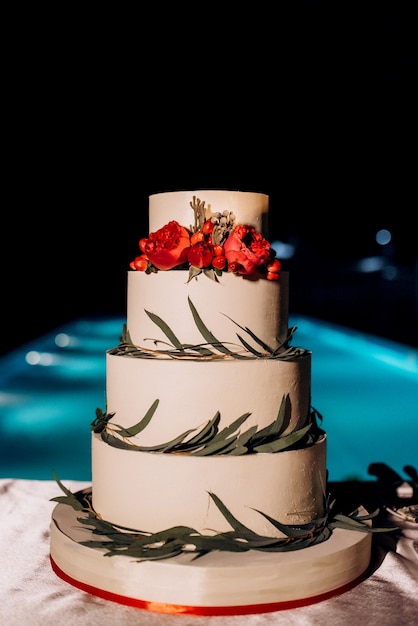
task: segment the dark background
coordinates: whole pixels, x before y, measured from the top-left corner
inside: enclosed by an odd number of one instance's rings
[[[19,29],[3,99],[5,147],[1,266],[2,270],[2,353],[10,350],[66,322],[82,316],[125,314],[126,274],[129,262],[137,254],[139,238],[148,234],[148,195],[158,192],[185,189],[233,189],[266,192],[270,197],[270,239],[295,245],[296,256],[282,263],[291,273],[290,311],[317,317],[411,345],[418,345],[418,286],[416,116],[416,3],[370,3],[366,8],[342,4],[339,11],[314,2],[299,5],[295,15],[249,14],[239,25],[226,22],[225,16],[193,16],[191,27],[182,32],[167,21],[158,29],[155,21],[119,22],[110,30],[91,26],[63,29],[61,23],[34,36],[29,21]],[[366,274],[358,271],[358,260],[384,254],[384,270]],[[384,248],[376,244],[375,233],[383,227],[392,231],[392,243]]]

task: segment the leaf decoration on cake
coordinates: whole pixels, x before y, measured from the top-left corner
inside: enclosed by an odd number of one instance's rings
[[[100,408],[96,408],[96,416],[95,420],[91,424],[91,428],[94,433],[100,433],[105,430],[107,423],[114,417],[115,413],[109,413],[103,412]]]
[[[123,327],[120,345],[110,351],[110,354],[115,355],[133,356],[139,358],[156,358],[166,357],[176,359],[186,358],[191,359],[203,359],[212,360],[229,358],[236,359],[266,359],[287,360],[297,358],[306,354],[307,350],[301,348],[291,347],[291,343],[296,327],[289,328],[285,341],[274,347],[268,345],[247,327],[242,327],[227,316],[226,317],[246,334],[248,338],[243,337],[240,333],[236,333],[240,344],[229,344],[220,340],[208,329],[190,298],[188,298],[188,303],[194,322],[204,341],[196,345],[181,342],[169,325],[159,316],[147,310],[145,312],[151,320],[162,332],[169,341],[147,338],[146,341],[152,341],[156,348],[152,349],[133,345],[126,324]],[[249,343],[251,338],[253,344]]]
[[[100,433],[101,437],[107,444],[121,449],[145,452],[174,453],[188,454],[196,456],[225,455],[237,456],[246,454],[263,453],[273,453],[296,448],[301,445],[305,446],[312,445],[324,433],[317,425],[316,418],[318,414],[314,409],[310,410],[307,424],[303,427],[283,435],[288,424],[287,416],[288,396],[283,396],[277,416],[269,425],[258,430],[257,426],[253,426],[243,432],[240,429],[252,413],[247,412],[236,419],[228,426],[219,430],[221,415],[219,411],[199,429],[195,428],[187,430],[169,441],[149,446],[145,446],[132,441],[131,438],[143,431],[150,422],[156,411],[159,403],[158,399],[154,401],[144,417],[138,423],[126,428],[110,421],[115,414],[107,414],[98,409],[96,411],[96,419],[91,425],[93,432]]]
[[[86,510],[86,507],[79,495],[80,494],[74,494],[63,485],[60,481],[58,477],[54,471],[53,474],[54,479],[58,484],[62,490],[65,494],[65,496],[59,496],[51,499],[56,502],[70,505],[75,510],[82,511]]]
[[[225,316],[250,336],[256,344],[257,343],[263,350],[263,352],[256,352],[255,350],[241,335],[236,334],[240,341],[248,351],[252,352],[261,358],[265,358],[267,353],[272,358],[279,358],[283,360],[287,358],[293,358],[295,355],[295,350],[299,353],[305,354],[307,352],[300,349],[296,349],[290,346],[290,342],[296,329],[296,326],[291,328],[285,342],[274,349],[259,338],[247,327],[243,327],[227,316]]]
[[[168,339],[171,343],[176,349],[183,350],[183,346],[171,329],[160,317],[150,312],[145,311],[148,316],[162,331],[166,335]]]
[[[193,318],[198,329],[200,333],[209,345],[211,345],[222,353],[227,354],[231,354],[231,350],[230,350],[220,341],[219,341],[205,325],[202,320],[197,310],[188,296],[188,303],[192,313]]]
[[[83,541],[79,544],[89,548],[103,550],[103,557],[126,556],[138,561],[157,560],[172,558],[181,554],[192,554],[194,559],[201,558],[214,550],[226,552],[246,552],[250,550],[273,553],[294,551],[325,542],[336,528],[368,533],[377,533],[397,530],[397,527],[373,527],[371,522],[379,513],[378,509],[371,513],[362,514],[358,509],[349,515],[331,512],[336,502],[327,497],[325,505],[325,514],[305,524],[295,525],[285,525],[262,512],[256,511],[284,536],[275,538],[267,535],[259,535],[238,520],[216,494],[209,492],[208,495],[231,527],[231,531],[203,534],[188,526],[179,525],[153,533],[140,530],[116,526],[98,517],[93,508],[91,491],[72,494],[54,474],[57,484],[66,494],[50,500],[70,506],[84,515],[76,519],[81,525],[88,527],[97,539]]]
[[[134,436],[143,430],[149,423],[157,408],[159,401],[155,400],[142,420],[134,426],[127,429],[117,424],[112,424],[112,427],[117,427],[120,435],[124,437],[129,437]],[[104,413],[100,408],[96,408],[96,418],[91,424],[92,431],[96,433],[101,433],[105,431],[109,421],[114,417],[115,413]]]
[[[218,270],[214,268],[200,268],[190,265],[189,270],[188,278],[187,282],[191,282],[195,278],[202,274],[215,282],[219,282],[218,276],[222,276],[222,271]]]

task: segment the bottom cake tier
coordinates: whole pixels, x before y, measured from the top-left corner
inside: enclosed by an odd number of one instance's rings
[[[54,508],[50,528],[51,563],[56,574],[67,582],[89,593],[108,600],[139,608],[162,613],[204,615],[229,615],[271,612],[315,603],[344,592],[356,585],[365,577],[370,562],[372,540],[371,533],[336,528],[327,541],[300,550],[276,553],[265,553],[251,550],[243,553],[213,551],[197,559],[190,553],[163,560],[138,562],[126,556],[105,557],[104,548],[84,546],[80,543],[97,539],[90,529],[77,520],[88,515],[61,503]]]

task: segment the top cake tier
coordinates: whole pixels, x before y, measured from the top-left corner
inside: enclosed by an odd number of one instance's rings
[[[188,228],[193,222],[193,211],[190,204],[194,196],[205,203],[206,213],[208,219],[213,213],[227,211],[235,213],[237,223],[253,226],[258,232],[267,238],[268,226],[268,218],[269,198],[266,194],[252,192],[208,190],[183,191],[167,192],[154,194],[149,197],[149,231],[154,232],[163,227],[168,221],[173,220]]]

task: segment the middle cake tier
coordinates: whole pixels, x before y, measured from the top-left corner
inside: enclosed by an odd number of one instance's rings
[[[219,412],[221,428],[229,426],[244,414],[249,414],[244,428],[256,427],[262,429],[275,421],[284,402],[284,410],[282,435],[301,429],[307,424],[310,418],[311,352],[305,351],[299,355],[286,359],[228,359],[216,361],[160,358],[140,358],[106,353],[106,412],[115,414],[112,421],[126,428],[130,427],[142,420],[156,400],[158,405],[152,418],[146,428],[132,438],[133,442],[148,446],[162,443],[180,435],[184,431],[201,427]]]
[[[226,430],[226,437],[249,432],[254,440],[259,434],[262,447],[266,429],[276,431],[272,450],[279,449],[276,441],[304,431],[312,422],[310,400],[311,354],[306,351],[287,359],[238,359],[214,361],[158,358],[151,359],[108,353],[106,357],[106,426],[92,435],[92,485],[94,510],[108,522],[153,533],[175,525],[189,525],[201,532],[208,528],[223,531],[230,528],[211,500],[210,491],[242,522],[261,534],[281,535],[258,510],[283,524],[307,523],[323,514],[326,485],[326,437],[316,435],[312,440],[296,439],[292,449],[270,453],[269,447],[261,453],[225,454],[220,450],[208,455],[187,451],[187,444],[204,432],[207,425],[216,423],[217,433]],[[186,447],[176,449],[172,442],[185,441]]]

